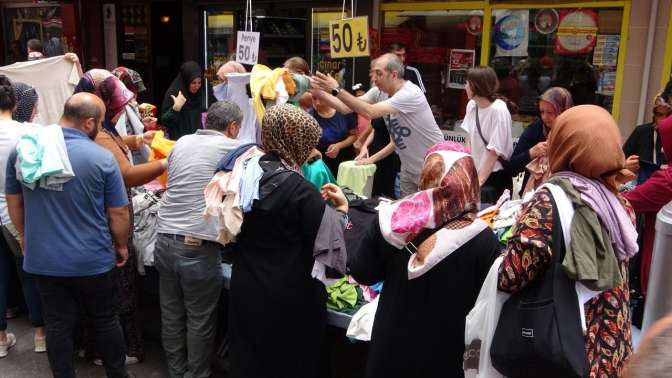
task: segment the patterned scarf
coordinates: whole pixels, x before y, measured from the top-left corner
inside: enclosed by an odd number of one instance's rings
[[[315,119],[300,109],[290,104],[280,104],[267,109],[262,122],[262,144],[265,151],[277,154],[288,168],[301,173],[300,167],[307,159],[311,151],[317,144],[321,136],[321,129]]]
[[[33,114],[34,109],[38,100],[38,95],[33,87],[24,83],[17,82],[13,83],[16,99],[16,108],[13,114],[14,121],[22,122],[30,122]]]
[[[409,263],[409,280],[423,274],[485,229],[487,225],[476,217],[480,200],[480,191],[475,167],[471,156],[463,152],[463,147],[451,142],[444,142],[431,149],[425,159],[420,179],[420,187],[421,191],[391,204],[383,203],[379,206],[379,222],[382,235],[388,243],[398,248],[406,246],[413,255]],[[432,230],[432,234],[418,245],[413,246],[413,241],[423,230]]]
[[[123,84],[137,96],[139,92],[142,92],[146,90],[144,83],[141,76],[137,71],[122,66],[115,68],[112,72],[112,74],[121,80]]]

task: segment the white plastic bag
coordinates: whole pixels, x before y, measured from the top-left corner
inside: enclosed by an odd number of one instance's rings
[[[498,279],[498,270],[504,257],[500,256],[495,261],[489,271],[479,293],[475,306],[466,317],[465,336],[465,349],[463,366],[466,378],[500,378],[504,377],[492,366],[489,352],[492,339],[494,335],[503,304],[509,297],[508,293],[498,291],[497,287]]]
[[[378,300],[380,296],[379,294],[374,300],[360,308],[353,316],[346,332],[346,336],[353,339],[364,341],[371,341],[372,329],[378,305]]]

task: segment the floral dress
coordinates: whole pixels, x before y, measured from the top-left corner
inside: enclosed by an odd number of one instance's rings
[[[585,304],[585,311],[587,331],[585,346],[590,369],[589,378],[620,377],[627,361],[632,353],[631,323],[629,312],[629,304],[628,261],[619,261],[623,282],[619,287],[603,292]],[[536,192],[532,200],[523,208],[513,236],[509,241],[499,273],[498,286],[500,290],[513,293],[521,290],[547,269],[551,261],[553,216],[551,195],[547,188]],[[621,199],[627,211],[634,223],[634,213],[625,200]]]

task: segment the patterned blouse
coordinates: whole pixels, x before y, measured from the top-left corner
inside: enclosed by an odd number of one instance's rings
[[[585,311],[587,331],[585,346],[590,369],[589,378],[621,377],[625,364],[632,352],[631,324],[629,310],[628,261],[620,261],[620,266],[623,283],[617,288],[603,292],[585,304]],[[508,242],[503,262],[499,270],[499,290],[514,293],[522,289],[540,273],[545,271],[551,261],[551,245],[553,218],[551,196],[548,189],[540,189],[523,208],[513,236]],[[622,200],[634,224],[634,212],[627,202]]]

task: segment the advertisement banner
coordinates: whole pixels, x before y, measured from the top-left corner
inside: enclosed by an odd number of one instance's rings
[[[450,56],[448,64],[448,79],[447,88],[464,89],[466,81],[466,74],[468,69],[475,66],[476,52],[475,50],[460,49],[452,49],[450,52]]]
[[[528,55],[529,27],[529,10],[495,10],[495,20],[494,32],[496,48],[496,57],[506,56],[519,57],[524,57]]]
[[[581,55],[590,53],[595,46],[596,42],[598,28],[597,23],[597,13],[591,9],[577,9],[573,10],[560,10],[560,23],[557,30],[555,48],[556,54],[563,55]]]

